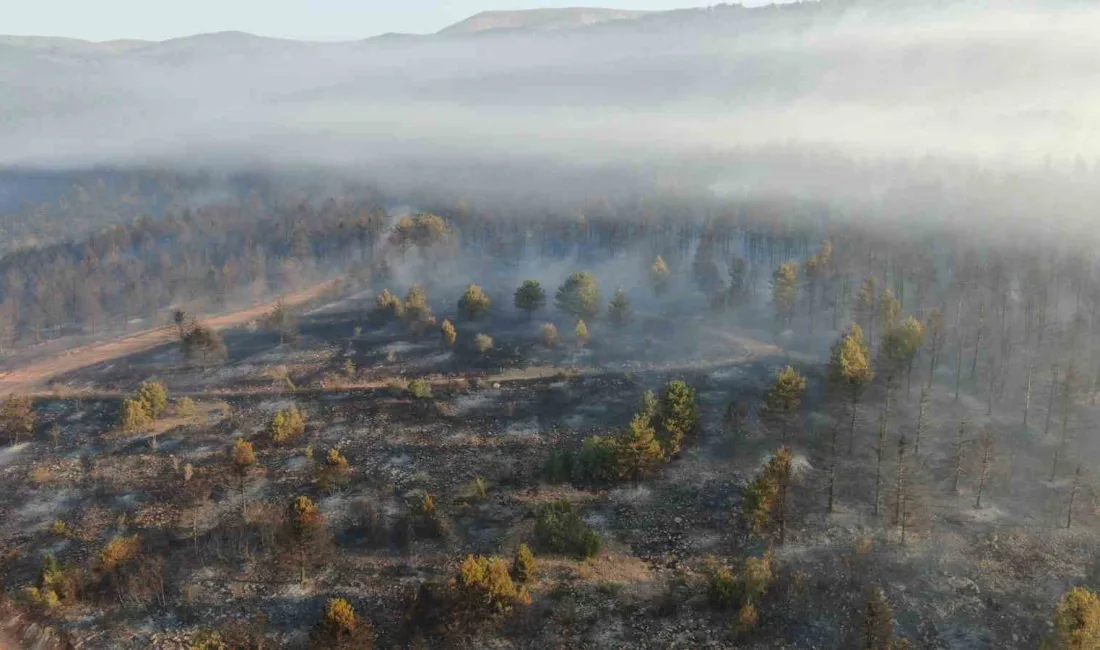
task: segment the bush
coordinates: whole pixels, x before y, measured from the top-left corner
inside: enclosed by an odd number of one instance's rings
[[[116,536],[99,552],[98,559],[100,568],[107,571],[114,571],[136,559],[140,552],[140,538],[136,534],[132,536]]]
[[[563,500],[550,504],[546,504],[539,509],[535,528],[535,535],[540,548],[549,552],[569,555],[582,559],[593,557],[599,553],[603,546],[603,539],[585,524],[578,513],[570,502]]]
[[[494,341],[491,337],[483,333],[480,333],[475,336],[473,343],[474,348],[480,353],[484,354],[492,350],[494,346]]]
[[[375,298],[375,305],[370,315],[370,320],[378,324],[383,324],[403,318],[404,314],[404,307],[400,299],[385,289]]]
[[[560,339],[558,331],[555,325],[551,323],[544,323],[540,328],[540,339],[546,347],[552,347],[557,344]]]
[[[588,328],[584,320],[579,319],[576,323],[574,331],[574,340],[578,347],[583,347],[587,346],[590,340],[590,336]]]
[[[553,450],[546,462],[543,469],[543,473],[547,482],[551,484],[560,484],[569,481],[572,477],[576,463],[574,451],[566,449],[567,450]]]
[[[168,395],[167,390],[163,383],[152,381],[146,381],[141,384],[137,392],[135,398],[144,403],[146,412],[154,420],[158,419],[163,416],[167,409],[168,401]]]
[[[229,650],[220,633],[213,630],[203,630],[194,636],[189,645],[190,650]]]
[[[55,520],[51,526],[51,534],[61,538],[66,539],[74,536],[72,531],[66,522],[59,520]]]
[[[183,418],[190,418],[196,416],[197,408],[195,402],[191,398],[183,397],[175,402],[174,411],[176,417]]]
[[[469,493],[471,501],[484,501],[487,497],[487,491],[488,485],[485,479],[479,475],[474,478],[469,487]]]
[[[755,606],[767,592],[774,578],[770,554],[758,558],[748,557],[742,565],[740,572],[736,574],[729,568],[718,563],[710,567],[707,576],[707,592],[710,603],[715,607],[728,610],[737,608],[742,612],[746,612],[745,606],[752,606],[755,614]]]
[[[73,604],[77,599],[81,584],[80,571],[73,569],[63,569],[52,555],[47,554],[43,559],[43,563],[39,576],[38,585],[27,588],[23,593],[32,604],[48,610],[54,609],[63,604]]]
[[[302,435],[305,429],[305,419],[303,414],[296,406],[292,405],[286,409],[280,410],[274,416],[269,426],[269,432],[274,443],[281,444],[292,440]]]
[[[526,543],[521,543],[517,548],[513,561],[512,570],[512,574],[515,579],[520,582],[527,582],[533,579],[535,574],[536,566],[535,556]]]
[[[620,475],[619,460],[619,451],[615,440],[609,437],[591,436],[583,442],[578,462],[578,470],[579,478],[584,482],[589,484],[604,485],[616,483]]]
[[[255,456],[253,447],[250,442],[238,438],[234,442],[230,455],[230,461],[235,471],[239,473],[247,470],[247,468],[255,463]]]
[[[444,527],[431,494],[425,493],[421,501],[414,504],[410,507],[412,517],[409,526],[419,537],[432,538],[440,537],[444,531]]]
[[[457,338],[457,334],[454,326],[449,320],[445,319],[441,325],[441,336],[444,347],[453,347]]]
[[[758,614],[756,606],[751,602],[746,602],[739,608],[735,629],[736,633],[741,634],[747,634],[755,628],[758,622]]]
[[[145,402],[138,398],[124,400],[122,406],[119,416],[119,426],[123,431],[132,432],[148,426],[152,423],[152,418],[148,412]]]
[[[479,286],[471,284],[466,290],[458,303],[458,310],[462,317],[469,320],[475,320],[483,316],[488,313],[491,301]]]
[[[711,566],[708,572],[708,597],[713,606],[727,608],[734,606],[740,599],[741,593],[735,576],[729,568],[723,565]]]
[[[333,645],[338,648],[354,648],[358,650],[367,650],[374,646],[374,633],[370,624],[360,619],[352,606],[345,598],[332,598],[327,601],[319,627],[318,641],[327,647]]]
[[[433,394],[431,386],[426,380],[420,379],[414,379],[408,383],[407,388],[408,393],[413,397],[417,399],[427,400],[432,398]]]
[[[511,577],[507,563],[503,559],[469,555],[463,562],[457,580],[458,584],[474,597],[470,600],[484,601],[494,606],[497,611],[504,612],[516,605],[527,606],[532,600],[524,587],[517,588]]]
[[[323,489],[332,490],[336,490],[344,487],[348,483],[349,464],[346,458],[336,449],[331,449],[325,459],[325,463],[320,472],[318,483]]]
[[[1064,595],[1057,604],[1053,621],[1056,636],[1060,647],[1070,649],[1078,649],[1095,648],[1100,646],[1100,597],[1094,592],[1084,587],[1076,587]]]

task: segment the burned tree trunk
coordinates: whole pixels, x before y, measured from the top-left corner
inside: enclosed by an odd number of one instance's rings
[[[881,416],[879,432],[876,447],[876,471],[875,480],[874,511],[875,515],[879,515],[879,507],[881,487],[881,475],[882,463],[888,431],[888,421],[892,389],[888,384],[886,391],[885,401]]]
[[[963,462],[965,449],[970,444],[966,437],[967,422],[964,418],[959,425],[956,442],[954,444],[953,488],[954,494],[958,495],[960,479],[963,473]]]
[[[1026,380],[1025,399],[1023,415],[1023,426],[1026,428],[1028,424],[1028,417],[1031,395],[1034,361],[1029,362]]]
[[[929,392],[927,388],[922,388],[918,412],[918,418],[915,431],[914,450],[914,455],[919,459],[920,441],[925,422],[924,417],[929,401]]]
[[[834,423],[831,427],[830,454],[830,465],[828,473],[828,484],[827,489],[828,499],[827,512],[832,513],[834,509],[836,478],[838,426]]]
[[[995,460],[995,440],[991,431],[986,427],[980,430],[979,439],[979,443],[981,450],[981,455],[977,489],[976,490],[976,501],[975,508],[982,509],[982,497],[985,488]]]
[[[1071,486],[1067,511],[1066,529],[1071,528],[1073,519],[1073,511],[1074,505],[1080,485],[1080,481],[1082,470],[1081,466],[1079,464],[1075,471],[1074,479]]]

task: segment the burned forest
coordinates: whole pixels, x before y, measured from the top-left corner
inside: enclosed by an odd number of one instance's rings
[[[1065,632],[1054,611],[1096,587],[1096,397],[1100,389],[1100,271],[1090,247],[1027,236],[988,241],[969,229],[938,225],[917,236],[838,214],[825,205],[678,194],[604,200],[522,221],[458,202],[414,211],[381,194],[293,195],[251,187],[214,205],[108,228],[81,241],[30,248],[5,257],[3,306],[9,365],[3,409],[4,602],[41,642],[98,647],[386,647],[503,644],[526,647],[731,645],[752,647],[1035,647]],[[161,337],[101,359],[98,346],[151,336]],[[66,367],[55,356],[88,360]]]
[[[1077,0],[823,0],[776,5],[640,11],[623,8],[485,12],[435,33],[302,42],[226,30],[159,41],[0,36],[0,648],[194,650],[450,648],[1100,649],[1100,160],[1096,124],[1100,11]]]

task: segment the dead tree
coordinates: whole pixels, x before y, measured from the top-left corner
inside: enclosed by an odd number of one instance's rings
[[[1075,365],[1071,362],[1067,368],[1062,384],[1060,409],[1061,413],[1061,434],[1059,444],[1055,451],[1052,466],[1051,481],[1055,480],[1060,459],[1064,454],[1068,436],[1068,428],[1076,387],[1076,374]]]
[[[918,417],[915,430],[914,451],[914,455],[919,459],[920,442],[925,424],[925,415],[927,407],[929,403],[930,395],[928,387],[922,387],[918,411]]]
[[[976,490],[976,501],[975,508],[982,509],[982,497],[990,475],[993,470],[993,465],[996,459],[996,442],[992,432],[988,427],[984,427],[980,430],[978,441],[980,453],[980,461],[978,473],[978,482]]]
[[[1028,424],[1028,416],[1030,404],[1034,364],[1033,360],[1029,362],[1026,380],[1025,398],[1023,416],[1023,426],[1026,428]]]
[[[965,418],[960,421],[956,441],[954,445],[953,491],[957,495],[959,492],[959,484],[963,473],[965,449],[972,443],[966,438],[967,426]]]
[[[1058,383],[1057,379],[1058,373],[1058,364],[1052,364],[1051,369],[1051,386],[1048,401],[1048,405],[1044,430],[1044,435],[1049,434],[1050,427],[1054,406],[1054,400]]]
[[[905,453],[907,446],[906,438],[902,435],[898,438],[897,449],[897,462],[895,470],[893,525],[900,527],[901,535],[901,544],[905,544],[908,520],[910,491]]]
[[[1082,467],[1078,465],[1075,471],[1074,478],[1070,490],[1067,511],[1067,520],[1066,527],[1067,529],[1072,526],[1074,506],[1078,492],[1080,488],[1080,484],[1082,471]]]
[[[981,349],[982,335],[985,328],[985,307],[983,302],[979,302],[978,309],[977,321],[975,339],[975,347],[971,366],[970,375],[971,381],[976,377],[979,353]]]
[[[831,431],[830,442],[830,464],[828,472],[828,484],[827,489],[828,499],[827,512],[832,513],[834,509],[836,478],[837,454],[837,448],[839,428],[835,422],[830,427]]]
[[[875,479],[874,512],[876,516],[879,514],[879,508],[881,485],[881,473],[882,463],[888,431],[888,421],[892,390],[891,386],[887,384],[885,399],[880,419],[880,423],[878,439],[876,445],[876,472]]]

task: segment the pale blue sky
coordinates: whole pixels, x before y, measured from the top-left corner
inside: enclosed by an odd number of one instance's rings
[[[493,9],[520,9],[546,7],[595,6],[648,10],[659,10],[716,4],[705,0],[539,0],[185,0],[0,0],[0,34],[63,36],[93,40],[106,40],[120,38],[163,39],[198,33],[237,30],[268,36],[324,40],[357,39],[388,32],[429,33],[481,11]],[[774,0],[742,0],[745,5],[767,4]]]

